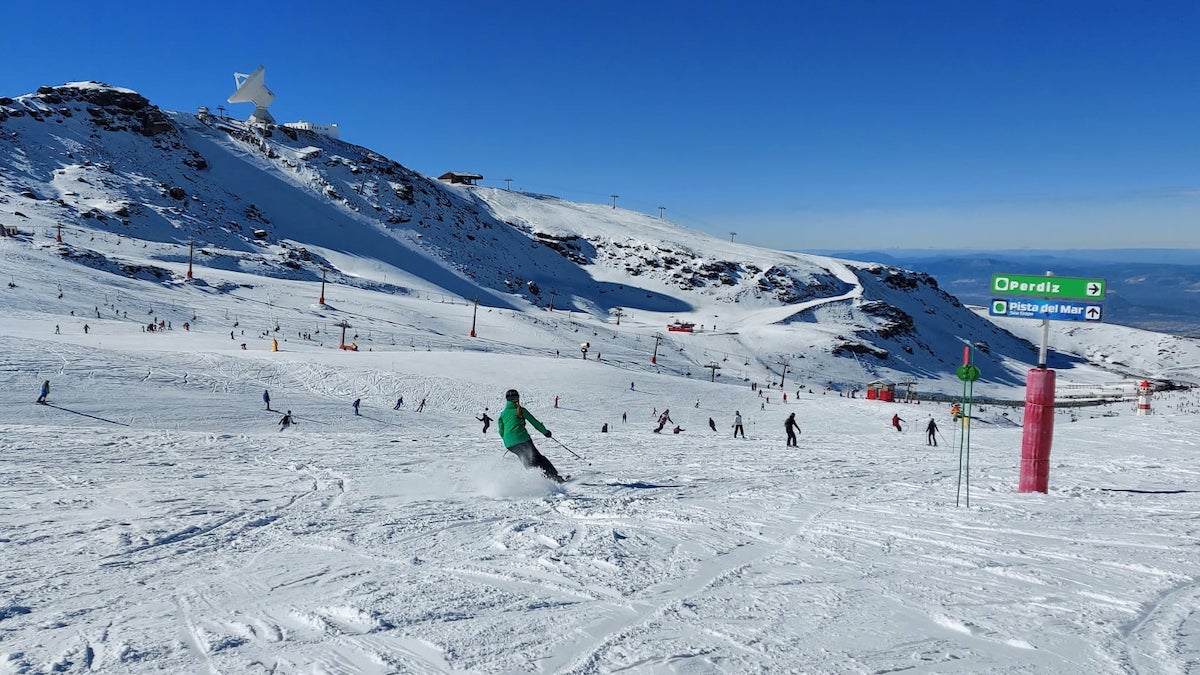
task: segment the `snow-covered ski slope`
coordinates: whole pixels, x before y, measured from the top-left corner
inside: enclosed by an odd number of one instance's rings
[[[787,382],[788,403],[774,387],[759,397],[746,385],[632,371],[601,361],[554,357],[550,330],[520,318],[489,313],[478,324],[489,350],[468,352],[421,344],[421,336],[462,331],[440,302],[408,301],[425,323],[409,344],[352,353],[289,337],[274,353],[267,338],[228,333],[198,301],[196,326],[185,332],[176,313],[167,333],[142,333],[134,323],[20,309],[5,319],[0,417],[0,570],[0,673],[222,673],[573,672],[1033,672],[1056,673],[1193,672],[1200,656],[1195,525],[1199,421],[1196,395],[1177,392],[1155,402],[1156,417],[1135,417],[1127,404],[1060,415],[1048,495],[1016,495],[1020,440],[1019,411],[986,408],[971,429],[969,491],[958,492],[959,436],[944,406],[892,404],[840,397],[811,382]],[[507,387],[520,388],[524,402],[582,462],[548,438],[537,444],[573,482],[560,490],[504,454],[497,436],[473,419],[487,406],[494,417]],[[794,411],[803,429],[798,450],[784,448],[783,419]],[[650,433],[663,407],[686,430],[679,435]],[[921,430],[931,414],[939,422],[941,447],[927,447]],[[346,288],[333,294],[341,305],[362,306],[369,292]],[[745,415],[748,439],[730,439],[733,411]],[[277,281],[245,292],[283,295],[291,282]],[[32,403],[43,379],[51,379],[50,406]],[[295,413],[298,427],[277,431],[284,410]],[[908,421],[903,434],[889,428],[894,412]],[[271,391],[274,411],[263,410],[262,390]],[[350,402],[362,397],[362,416],[354,417]]]
[[[986,343],[980,364],[998,380],[1013,385],[1035,356],[1031,346],[960,306],[928,277],[884,266],[758,248],[701,234],[641,213],[483,187],[444,185],[367,149],[310,132],[274,127],[265,131],[234,120],[159,110],[133,91],[90,83],[75,83],[0,102],[0,224],[46,239],[64,225],[67,243],[61,254],[91,267],[157,281],[180,280],[193,241],[201,268],[317,283],[324,275],[332,283],[401,294],[477,300],[485,307],[514,310],[548,306],[603,321],[619,311],[627,333],[636,330],[644,342],[677,319],[702,326],[701,352],[688,352],[694,372],[712,362],[741,365],[741,371],[788,368],[848,385],[878,379],[940,379],[957,364],[962,344]]]
[[[965,343],[978,343],[979,397],[1018,398],[1031,347],[943,297],[926,279],[880,266],[774,252],[697,236],[641,214],[483,188],[450,188],[416,177],[388,188],[397,200],[358,201],[384,187],[383,176],[342,162],[354,147],[310,137],[254,139],[173,112],[177,133],[144,137],[80,122],[97,116],[80,103],[77,112],[1,120],[0,224],[20,230],[0,244],[0,673],[805,672],[1190,673],[1198,669],[1197,396],[1187,391],[1159,396],[1153,417],[1135,417],[1131,402],[1060,412],[1048,495],[1016,495],[1022,411],[989,406],[972,412],[969,485],[959,483],[960,435],[943,405],[885,403],[838,396],[877,377],[912,378],[918,391],[962,391],[951,369]],[[1064,387],[1099,386],[1195,364],[1194,341],[1160,341],[1114,326],[1094,326],[1063,344],[1079,357],[1052,356]],[[525,470],[475,418],[487,407],[494,418],[510,386],[570,451],[547,438],[537,444],[573,482],[560,488]],[[674,275],[699,259],[730,262],[702,284]],[[110,127],[165,123],[103,107]],[[798,450],[784,447],[783,420],[794,411],[803,430]],[[652,434],[655,413],[666,408],[685,432]],[[922,430],[931,415],[941,427],[939,448],[926,447]],[[675,318],[705,326],[692,336],[663,331]],[[190,238],[200,239],[192,281],[184,282]],[[731,439],[733,412],[744,414],[748,439]],[[375,206],[411,221],[359,217]],[[181,163],[203,144],[206,169]],[[281,432],[277,421],[289,409],[299,425]],[[339,350],[343,323],[358,352]],[[49,406],[32,402],[48,378]],[[1113,371],[1082,363],[1104,354]],[[170,330],[145,332],[150,321],[170,322]],[[907,421],[901,434],[888,425],[896,413]],[[345,199],[315,199],[330,186]],[[321,264],[329,270],[321,307]]]

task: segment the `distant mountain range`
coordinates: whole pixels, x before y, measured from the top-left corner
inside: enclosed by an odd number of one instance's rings
[[[1104,304],[1104,322],[1190,337],[1200,337],[1200,249],[1003,250],[991,251],[956,250],[854,250],[820,251],[824,254],[860,260],[869,260],[927,273],[937,280],[941,288],[968,304],[987,306],[992,297],[989,292],[991,275],[999,273],[1041,275],[1050,270],[1057,276],[1100,278],[1107,281],[1107,294]]]

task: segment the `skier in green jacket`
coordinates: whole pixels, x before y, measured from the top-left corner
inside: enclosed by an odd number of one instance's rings
[[[526,421],[530,423],[546,437],[551,437],[551,432],[527,410],[520,405],[518,390],[511,389],[506,392],[506,405],[497,418],[497,429],[507,450],[518,456],[526,468],[535,467],[541,469],[545,477],[560,483],[564,481],[550,461],[538,451],[526,429]]]

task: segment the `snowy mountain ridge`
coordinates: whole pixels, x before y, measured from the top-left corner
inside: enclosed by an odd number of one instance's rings
[[[941,291],[931,278],[887,266],[758,249],[695,234],[644,214],[486,188],[444,186],[356,146],[272,127],[265,137],[237,122],[159,111],[130,91],[83,84],[0,102],[0,359],[0,554],[6,562],[0,594],[0,673],[569,673],[927,672],[1184,673],[1200,661],[1200,557],[1194,553],[1200,395],[1194,391],[1156,392],[1150,417],[1128,399],[1057,411],[1049,493],[1019,493],[1024,409],[981,399],[1018,399],[1037,323],[1009,320],[1021,341]],[[1196,342],[1100,324],[1055,331],[1052,359],[1064,398],[1132,390],[1120,376],[1195,372]],[[533,437],[568,483],[551,483],[506,451],[493,420],[511,388],[553,435]],[[844,396],[880,377],[923,393],[965,393],[952,368],[969,342],[984,375],[962,420],[946,404]],[[665,331],[671,321],[695,322],[693,334]],[[783,439],[791,420],[800,426],[798,445]]]
[[[404,295],[441,294],[491,307],[526,311],[536,307],[581,312],[602,323],[624,313],[645,336],[676,320],[699,324],[709,353],[686,357],[681,372],[704,366],[717,354],[758,361],[769,372],[793,359],[817,359],[808,369],[827,374],[830,382],[859,383],[876,378],[944,379],[960,361],[962,344],[980,344],[981,366],[999,382],[1014,384],[1036,355],[1033,346],[962,306],[930,277],[887,266],[770,250],[726,241],[632,211],[483,187],[445,184],[418,174],[373,151],[317,133],[280,126],[263,128],[215,116],[162,111],[134,91],[94,83],[74,83],[0,101],[0,224],[46,238],[65,225],[69,234],[57,253],[90,269],[168,284],[181,281],[193,240],[198,267],[279,279],[340,284]],[[204,273],[197,282],[228,291],[234,283]]]

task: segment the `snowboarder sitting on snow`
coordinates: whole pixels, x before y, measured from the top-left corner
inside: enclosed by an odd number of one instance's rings
[[[487,432],[490,424],[493,419],[488,414],[488,408],[485,407],[485,409],[480,417],[475,418],[483,423],[483,427],[482,432],[485,433]]]
[[[49,393],[50,389],[50,380],[45,380],[41,386],[40,394],[36,402],[42,404],[46,404],[46,399]]]
[[[669,422],[675,422],[669,416],[669,409],[664,409],[664,410],[658,419],[658,427],[654,431],[654,433],[660,433],[665,426]]]
[[[529,412],[520,405],[518,390],[511,389],[506,392],[506,404],[497,421],[498,432],[507,450],[520,458],[526,468],[535,467],[541,469],[545,477],[560,483],[564,481],[550,461],[538,451],[526,429],[527,421],[547,437],[551,437],[551,432]]]
[[[678,434],[685,430],[681,427],[682,426],[676,425],[673,430],[673,434]]]

